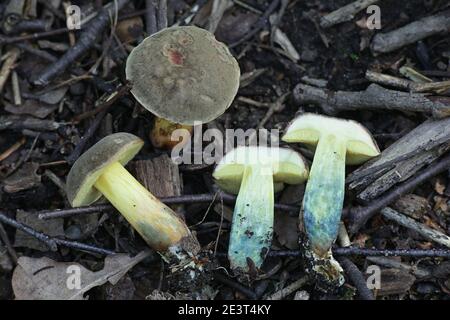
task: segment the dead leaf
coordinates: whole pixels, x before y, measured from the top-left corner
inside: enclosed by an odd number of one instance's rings
[[[51,105],[37,100],[28,99],[23,102],[21,106],[17,106],[10,103],[5,103],[5,111],[9,112],[9,113],[21,115],[25,114],[27,115],[31,115],[38,118],[43,119],[53,112],[58,108],[58,105],[56,104]]]
[[[108,283],[115,284],[133,267],[151,254],[151,250],[146,250],[133,257],[126,254],[118,254],[106,257],[103,270],[96,272],[92,272],[76,262],[58,262],[46,257],[38,258],[24,257],[20,257],[16,268],[13,273],[12,282],[13,289],[16,300],[81,300],[86,299],[82,296],[92,288]],[[70,276],[75,275],[74,271],[70,271],[69,267],[80,272],[80,286],[72,289]]]
[[[15,193],[21,191],[30,189],[39,186],[41,182],[41,176],[36,173],[39,167],[39,164],[31,162],[26,162],[22,167],[9,177],[3,181],[4,186],[3,190],[8,193]]]

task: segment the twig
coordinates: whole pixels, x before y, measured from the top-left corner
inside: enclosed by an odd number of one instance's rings
[[[230,48],[233,48],[237,46],[250,39],[256,34],[263,28],[265,27],[269,20],[269,16],[273,13],[278,6],[280,2],[280,0],[273,0],[265,11],[263,15],[260,17],[251,30],[247,33],[239,40],[229,45]]]
[[[415,231],[421,235],[425,238],[450,248],[450,237],[443,233],[439,231],[433,229],[416,221],[415,220],[404,215],[389,207],[387,207],[381,210],[381,214],[387,219],[392,220],[403,226],[407,228]]]
[[[368,205],[364,207],[358,207],[349,209],[344,212],[344,216],[348,216],[350,221],[349,232],[354,234],[371,218],[381,210],[405,194],[412,191],[412,190],[425,181],[450,168],[450,153],[448,155],[436,163],[432,164],[417,175],[411,178],[395,188],[385,195],[374,200]]]
[[[403,257],[420,258],[445,258],[450,259],[450,249],[381,249],[376,249],[352,247],[341,247],[332,249],[333,255],[338,256],[382,256],[386,257],[393,256]],[[276,257],[301,257],[304,253],[299,250],[280,250],[276,251],[270,251],[267,256]],[[226,253],[217,253],[217,256],[226,256]]]
[[[224,201],[228,203],[234,203],[236,200],[236,196],[223,193],[220,193],[219,196],[212,194],[185,195],[172,197],[160,198],[163,203],[170,205],[194,203],[207,203]],[[98,212],[102,212],[114,210],[112,206],[108,204],[103,204],[101,205],[97,205],[67,209],[49,210],[37,212],[39,218],[44,220],[67,217],[84,214],[89,214]],[[300,209],[299,207],[285,204],[275,204],[275,209],[282,211],[285,211],[298,213]]]
[[[375,36],[371,44],[371,49],[374,54],[386,53],[391,52],[407,45],[411,44],[435,34],[442,33],[450,31],[450,10],[448,10],[439,14],[423,18],[423,19],[411,23],[403,27],[387,33],[380,33]]]
[[[61,29],[56,29],[54,30],[37,33],[26,35],[14,37],[0,37],[0,44],[9,44],[26,41],[29,40],[35,40],[39,39],[58,35],[67,33],[72,30],[70,30],[67,28],[59,28]]]
[[[107,255],[115,254],[116,252],[110,250],[97,247],[92,245],[84,244],[79,242],[62,239],[51,237],[46,234],[37,231],[32,228],[13,219],[8,217],[4,214],[0,212],[0,222],[6,224],[24,232],[37,239],[45,243],[52,251],[56,251],[58,245],[69,247],[75,249],[91,252],[100,254]]]
[[[94,109],[83,113],[74,117],[73,120],[74,122],[78,122],[85,119],[93,116],[107,109],[111,106],[117,101],[127,94],[131,87],[127,84],[124,85],[120,86],[114,94],[110,96],[110,98],[105,101],[106,102],[101,103]]]
[[[41,131],[53,131],[58,129],[62,124],[62,123],[55,122],[51,120],[39,119],[31,117],[26,116],[14,115],[6,115],[4,116],[0,116],[0,131],[9,129],[14,130],[20,130],[27,129]]]
[[[15,264],[17,264],[18,256],[9,239],[5,229],[4,228],[2,223],[0,223],[0,238],[6,246],[8,253]]]
[[[10,50],[7,54],[7,56],[3,63],[3,64],[0,71],[0,93],[1,93],[5,84],[8,79],[11,72],[15,66],[15,64],[20,55],[20,50],[14,47],[10,49]]]
[[[78,116],[84,118],[98,113],[90,126],[87,131],[80,140],[73,151],[66,159],[69,164],[73,164],[83,151],[87,143],[92,137],[95,133],[99,127],[102,120],[107,113],[110,106],[116,101],[121,98],[127,93],[129,89],[129,85],[124,85],[118,89],[118,91],[111,96],[110,99],[105,102],[100,106],[94,110],[85,114]]]
[[[341,91],[335,92],[302,84],[298,84],[294,89],[294,97],[296,101],[303,104],[308,103],[319,105],[327,114],[334,114],[340,111],[349,110],[397,110],[405,112],[423,112],[431,114],[438,118],[445,117],[450,115],[450,106],[440,102],[436,102],[431,100],[423,94],[402,92],[384,88],[376,84],[371,84],[366,90],[357,92]]]
[[[117,6],[117,11],[121,9],[127,4],[129,0],[117,0],[113,3],[117,4],[104,9],[91,21],[84,27],[85,29],[81,34],[79,39],[76,44],[72,47],[56,62],[46,67],[38,78],[33,81],[34,84],[39,85],[46,85],[53,79],[64,72],[72,63],[93,46],[97,37],[108,25],[110,18],[114,13]]]
[[[372,292],[368,287],[365,279],[361,272],[353,262],[347,258],[343,257],[337,259],[341,265],[353,284],[356,288],[361,299],[364,300],[375,300],[374,296]]]
[[[427,92],[433,92],[449,88],[450,86],[450,81],[445,81],[425,83],[419,83],[404,79],[368,70],[366,73],[366,79],[372,82],[388,86],[394,87],[412,92],[424,93]]]
[[[158,31],[163,29],[167,28],[168,23],[167,20],[167,0],[159,0],[158,2],[158,6],[156,14],[157,14],[157,25]]]
[[[281,300],[286,297],[300,289],[308,282],[309,278],[308,276],[303,276],[305,277],[300,278],[284,288],[274,293],[268,297],[267,296],[267,300]]]
[[[346,21],[353,19],[356,14],[373,4],[377,3],[380,0],[358,0],[340,8],[328,14],[321,18],[320,25],[323,28],[327,28]]]
[[[158,31],[157,27],[156,16],[155,4],[155,0],[146,0],[146,9],[147,9],[145,14],[146,24],[146,31],[148,35],[152,35]]]
[[[251,289],[245,286],[240,283],[229,278],[217,272],[215,273],[214,274],[214,278],[220,282],[242,293],[249,298],[253,300],[259,299],[256,293]]]
[[[0,162],[7,158],[21,147],[26,142],[26,138],[24,137],[21,138],[21,139],[6,150],[4,152],[0,153]]]

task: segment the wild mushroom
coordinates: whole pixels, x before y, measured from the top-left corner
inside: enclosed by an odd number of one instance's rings
[[[303,200],[303,218],[305,230],[308,237],[315,271],[324,277],[325,282],[341,285],[343,281],[342,270],[338,263],[334,260],[331,254],[331,247],[337,236],[344,201],[345,181],[345,164],[356,165],[364,162],[380,153],[378,146],[366,128],[354,121],[307,113],[299,116],[290,123],[282,140],[289,143],[300,142],[313,149],[316,147],[313,161]]]
[[[196,255],[200,248],[198,241],[191,233],[183,220],[174,212],[154,196],[137,181],[124,167],[140,150],[144,143],[141,139],[131,134],[120,132],[103,138],[82,155],[74,164],[67,177],[67,195],[71,205],[77,207],[90,204],[96,201],[103,195],[116,208],[151,247],[158,251],[169,260],[175,259],[180,262],[191,256]]]
[[[234,211],[228,253],[231,268],[244,273],[253,271],[254,267],[260,268],[270,247],[272,239],[274,214],[274,192],[283,189],[284,183],[291,184],[298,184],[304,182],[309,174],[302,157],[295,151],[284,148],[253,147],[239,147],[227,153],[217,166],[213,174],[219,186],[225,191],[238,194]]]
[[[237,62],[231,54],[225,44],[218,42],[210,32],[193,26],[183,26],[164,29],[148,37],[132,50],[127,60],[126,67],[126,77],[132,84],[131,92],[141,105],[156,116],[178,124],[191,125],[209,122],[220,116],[231,104],[237,92],[239,86],[240,70]]]

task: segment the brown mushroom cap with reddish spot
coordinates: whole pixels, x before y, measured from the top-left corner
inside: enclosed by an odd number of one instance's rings
[[[231,104],[237,92],[239,86],[240,70],[237,62],[231,54],[225,44],[218,42],[210,32],[193,26],[167,28],[147,38],[131,52],[127,60],[126,69],[126,77],[132,84],[132,93],[138,101],[144,107],[157,116],[173,122],[189,125],[193,125],[195,121],[208,122],[220,116]]]

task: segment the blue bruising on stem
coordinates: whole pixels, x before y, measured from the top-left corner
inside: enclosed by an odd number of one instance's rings
[[[244,171],[239,193],[236,202],[233,217],[228,254],[229,261],[232,269],[236,269],[245,272],[249,272],[248,258],[252,261],[255,267],[259,268],[262,264],[271,244],[273,231],[274,213],[274,198],[273,173],[271,169],[260,164],[247,165]]]
[[[337,236],[343,207],[345,184],[345,163],[346,147],[345,142],[341,141],[333,135],[322,136],[317,146],[305,192],[303,203],[303,216],[305,228],[313,251],[318,257],[325,257],[329,251]]]

